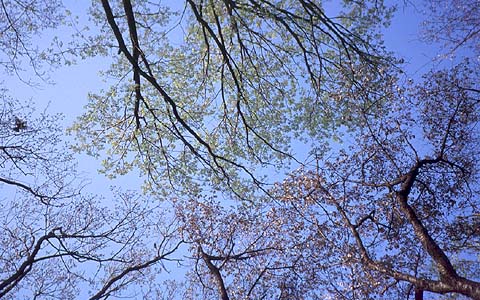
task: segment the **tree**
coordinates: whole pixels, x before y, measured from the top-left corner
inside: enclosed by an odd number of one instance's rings
[[[72,299],[76,297],[95,299],[103,299],[121,293],[127,284],[142,283],[145,289],[149,287],[149,273],[143,269],[159,267],[156,272],[161,273],[161,265],[178,246],[179,240],[173,241],[175,220],[166,221],[151,212],[159,210],[137,195],[126,192],[118,192],[113,196],[116,200],[114,205],[105,206],[100,195],[89,195],[82,191],[85,184],[78,179],[79,174],[75,173],[75,162],[70,150],[63,146],[63,133],[57,124],[60,117],[35,112],[33,102],[23,104],[20,100],[9,97],[9,91],[2,88],[0,115],[0,187],[2,191],[0,214],[0,226],[2,234],[0,240],[0,298],[11,299],[27,298],[32,299]],[[42,30],[56,28],[65,18],[58,1],[1,1],[0,19],[1,66],[10,74],[14,74],[29,85],[34,83],[23,77],[26,65],[31,68],[37,79],[48,80],[48,73],[44,73],[43,64],[51,65],[58,62],[58,53],[41,50],[32,41]],[[150,293],[156,292],[156,287],[150,287]]]
[[[22,73],[25,69],[25,63],[30,67],[36,75],[41,77],[45,74],[42,71],[42,64],[55,62],[52,56],[48,56],[48,49],[39,49],[39,47],[33,44],[33,38],[44,30],[56,28],[63,22],[65,15],[61,1],[30,1],[20,0],[18,1],[0,1],[1,6],[0,11],[0,29],[1,35],[0,42],[1,48],[0,52],[2,57],[0,64],[7,72],[15,74],[21,77]]]
[[[327,212],[329,227],[341,240],[331,238],[334,244],[326,247],[343,247],[343,264],[356,271],[351,283],[344,292],[353,297],[399,289],[400,295],[425,291],[440,293],[459,293],[475,299],[480,297],[477,256],[479,232],[476,228],[479,207],[476,195],[478,191],[478,166],[475,158],[478,150],[478,105],[479,101],[478,72],[461,65],[451,70],[433,72],[425,75],[425,82],[421,85],[410,88],[406,95],[400,94],[395,96],[396,104],[380,114],[370,114],[363,116],[364,127],[359,129],[354,146],[331,161],[326,161],[315,170],[292,176],[283,186],[286,199],[292,201],[302,199],[315,210]]]
[[[6,297],[106,299],[112,297],[186,299],[421,299],[436,295],[480,299],[478,260],[479,241],[478,170],[478,133],[479,73],[468,60],[453,68],[429,72],[417,85],[405,80],[397,60],[383,48],[380,32],[393,11],[380,1],[345,1],[343,7],[328,8],[315,1],[271,1],[263,0],[185,1],[182,7],[148,1],[102,1],[92,3],[92,18],[99,27],[91,35],[74,40],[74,49],[60,49],[60,54],[79,54],[75,49],[90,49],[80,56],[105,54],[114,59],[105,75],[115,82],[109,90],[91,95],[86,111],[70,129],[78,138],[75,149],[103,159],[105,173],[113,177],[138,168],[145,179],[144,191],[117,192],[103,207],[98,196],[88,196],[67,176],[75,177],[70,158],[55,142],[60,139],[51,122],[32,120],[23,109],[6,109],[2,117],[2,182],[22,191],[21,196],[9,197],[1,211],[5,218],[2,229],[8,233],[2,241],[0,295]],[[184,280],[178,280],[162,277],[171,269],[186,273]],[[30,31],[18,23],[25,34]],[[293,153],[302,149],[304,156]],[[88,295],[78,294],[87,288]]]
[[[454,1],[447,4],[441,1],[429,0],[427,4],[426,12],[429,17],[424,23],[424,28],[423,37],[428,41],[439,42],[443,44],[449,55],[456,52],[461,49],[465,50],[469,48],[478,54],[480,50],[480,11],[477,1],[461,0]]]
[[[347,3],[348,13],[340,14],[338,23],[314,2],[223,1],[215,2],[186,1],[179,24],[184,25],[187,33],[180,46],[170,45],[164,32],[150,24],[171,25],[167,10],[126,1],[117,6],[101,1],[107,24],[119,46],[120,60],[109,74],[121,79],[131,70],[134,82],[129,86],[120,85],[103,95],[94,95],[90,110],[74,127],[83,139],[79,147],[95,152],[105,148],[105,139],[113,145],[107,151],[106,171],[122,173],[137,165],[149,176],[148,189],[162,196],[172,194],[165,181],[175,189],[177,215],[183,223],[182,233],[194,256],[190,296],[230,298],[285,298],[303,295],[307,298],[333,296],[347,298],[378,295],[385,297],[423,297],[423,292],[458,293],[478,299],[478,284],[471,256],[467,255],[476,245],[476,230],[467,230],[467,237],[460,237],[453,228],[475,224],[478,208],[468,189],[475,185],[474,171],[465,160],[469,153],[454,157],[445,149],[465,144],[470,152],[475,142],[468,133],[475,119],[476,87],[472,84],[459,87],[448,82],[475,82],[478,74],[469,75],[459,67],[450,73],[431,73],[433,80],[428,88],[412,88],[404,95],[405,85],[391,66],[394,61],[378,47],[373,23],[386,18],[391,11],[362,3]],[[335,157],[339,160],[315,159],[314,167],[306,164],[276,189],[269,189],[265,178],[254,172],[255,166],[278,165],[295,160],[290,146],[293,141],[307,143],[315,157]],[[328,135],[340,138],[343,133],[363,147],[348,148],[339,154],[328,150]],[[234,193],[233,197],[245,201],[229,210],[222,203],[211,200],[214,190]],[[459,130],[451,125],[460,114],[471,114]],[[458,215],[441,218],[447,208],[458,208]],[[423,130],[428,143],[414,143]],[[377,12],[369,19],[363,14],[368,11]],[[445,95],[451,101],[443,104],[439,99]],[[447,193],[462,193],[459,200]],[[222,223],[226,219],[233,220],[234,226]],[[452,263],[453,259],[460,259],[460,267]],[[137,157],[129,161],[131,152]],[[118,133],[125,137],[119,141]]]
[[[375,111],[360,112],[362,125],[347,135],[347,149],[332,151],[330,156],[316,158],[278,184],[271,193],[276,197],[264,199],[252,207],[226,208],[214,201],[178,204],[178,214],[185,224],[186,242],[190,242],[198,260],[195,268],[198,284],[206,286],[207,299],[217,293],[222,295],[221,299],[234,299],[244,297],[248,299],[320,299],[367,299],[371,298],[394,299],[423,299],[423,293],[464,295],[473,299],[479,299],[480,285],[478,274],[479,219],[478,186],[478,105],[479,101],[478,70],[470,68],[468,62],[449,70],[439,70],[426,74],[423,83],[399,88],[396,81],[385,89],[392,101],[389,106]]]
[[[110,159],[104,161],[105,171],[111,174],[122,174],[137,166],[150,178],[148,184],[161,193],[168,193],[166,187],[193,194],[204,190],[206,181],[216,190],[233,191],[238,198],[247,199],[251,190],[266,190],[267,179],[253,170],[258,166],[271,166],[277,168],[294,159],[290,143],[298,137],[311,136],[313,141],[330,134],[336,123],[346,124],[349,106],[356,103],[337,103],[330,98],[329,93],[338,87],[339,77],[353,84],[353,67],[358,61],[374,72],[388,61],[377,38],[378,24],[387,21],[390,11],[379,2],[347,2],[344,11],[333,17],[327,16],[325,10],[314,1],[186,1],[179,17],[167,7],[141,1],[133,3],[129,1],[118,2],[102,1],[97,18],[105,33],[104,40],[113,40],[117,45],[114,51],[120,54],[118,60],[108,72],[108,77],[118,79],[118,83],[103,94],[92,95],[86,112],[73,128],[80,137],[78,149],[98,153],[103,150]],[[186,31],[183,40],[176,42],[182,31]]]
[[[18,102],[4,95],[2,110],[0,114],[0,157],[1,167],[0,180],[3,192],[1,214],[0,297],[10,299],[25,297],[36,299],[52,298],[73,299],[80,291],[81,286],[89,287],[92,292],[90,299],[103,299],[122,290],[124,285],[147,280],[147,272],[141,272],[145,268],[156,265],[167,258],[178,246],[178,240],[172,244],[174,220],[170,225],[151,213],[156,208],[144,203],[144,199],[130,193],[116,193],[115,208],[102,206],[99,196],[89,196],[81,192],[82,186],[80,182],[76,182],[73,161],[67,149],[61,147],[61,132],[55,124],[56,117],[49,117],[43,114],[37,119],[30,118],[34,115],[30,105],[22,106]],[[23,124],[20,129],[19,122]]]

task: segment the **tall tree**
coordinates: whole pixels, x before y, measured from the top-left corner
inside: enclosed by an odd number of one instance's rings
[[[63,132],[58,125],[59,115],[52,116],[36,112],[34,101],[26,103],[9,96],[10,91],[2,87],[0,99],[0,186],[1,193],[0,227],[0,299],[72,299],[77,298],[104,299],[124,292],[125,288],[133,283],[143,284],[143,293],[155,293],[158,289],[150,285],[147,269],[160,273],[162,269],[161,263],[177,248],[179,240],[173,240],[175,220],[166,220],[151,212],[160,210],[157,206],[146,203],[145,199],[128,192],[118,192],[113,196],[115,204],[106,205],[100,195],[89,195],[83,191],[84,184],[75,171],[75,161],[63,140]],[[44,29],[54,29],[61,24],[65,17],[60,1],[20,1],[1,1],[0,16],[0,66],[4,68],[4,74],[15,75],[26,83],[31,84],[36,81],[29,78],[33,72],[34,79],[49,79],[45,66],[58,63],[60,54],[38,47],[35,40]]]
[[[328,156],[316,158],[278,184],[271,193],[276,197],[264,199],[254,207],[226,208],[216,201],[176,203],[178,214],[185,224],[185,241],[190,243],[198,261],[194,272],[198,286],[205,286],[205,297],[215,293],[222,295],[221,299],[244,297],[248,299],[371,299],[423,299],[423,294],[434,293],[479,299],[480,287],[478,261],[479,232],[478,171],[478,143],[479,97],[478,80],[480,73],[466,63],[449,70],[440,70],[426,74],[423,83],[399,88],[396,81],[384,90],[392,101],[388,108],[361,112],[361,126],[350,132],[345,141],[345,148],[332,151]],[[341,95],[348,96],[348,92],[342,90]],[[362,94],[355,90],[356,97]]]
[[[162,209],[145,203],[145,199],[130,193],[117,193],[114,197],[115,207],[103,205],[99,195],[93,196],[82,193],[82,183],[78,182],[73,159],[62,145],[62,134],[55,122],[58,116],[51,117],[41,114],[38,119],[31,118],[34,114],[31,105],[26,106],[4,95],[0,119],[0,186],[2,190],[0,257],[0,297],[7,299],[26,297],[34,299],[73,299],[80,293],[82,298],[87,297],[87,290],[91,292],[90,299],[104,299],[122,291],[125,285],[135,282],[148,282],[146,268],[160,265],[178,246],[178,239],[174,240],[174,220],[168,222],[151,212]]]
[[[423,37],[428,41],[438,42],[442,44],[448,55],[453,55],[460,50],[465,51],[466,48],[472,50],[476,53],[480,53],[480,10],[478,1],[474,0],[457,0],[446,3],[442,1],[428,0],[426,9],[426,13],[429,17],[425,20],[424,25]]]
[[[106,54],[114,59],[105,76],[114,82],[109,90],[90,95],[88,107],[71,129],[78,135],[76,149],[103,159],[104,171],[110,176],[123,175],[136,168],[144,175],[146,196],[139,196],[140,192],[117,192],[105,206],[98,196],[86,196],[76,182],[71,158],[58,143],[61,135],[52,119],[42,116],[36,121],[14,100],[6,98],[0,122],[0,180],[3,186],[17,192],[2,199],[2,237],[0,251],[0,297],[107,299],[113,297],[187,299],[421,299],[439,295],[480,299],[478,260],[479,241],[478,164],[479,71],[467,60],[454,68],[429,72],[417,85],[404,80],[399,64],[383,48],[380,32],[393,11],[380,1],[345,1],[342,7],[304,0],[296,1],[241,0],[168,2],[103,0],[93,2],[91,14],[98,27],[92,34],[73,41],[75,48],[60,52],[83,56]],[[46,1],[3,1],[3,30],[20,41],[27,41],[42,28],[55,28],[64,17],[60,13],[44,26],[37,12],[52,10]],[[12,46],[13,67],[24,60],[58,62],[58,55],[41,54],[34,48]],[[184,279],[175,281],[175,275],[163,286],[164,276],[170,269],[186,273]],[[16,22],[10,11],[24,12]]]
[[[61,1],[27,1],[23,0],[13,1],[2,1],[0,9],[0,30],[1,34],[0,43],[0,52],[1,58],[0,65],[8,72],[21,76],[26,69],[31,70],[38,76],[43,76],[42,65],[46,63],[53,63],[54,60],[52,56],[47,55],[48,49],[40,49],[35,43],[34,38],[44,30],[57,28],[62,22],[65,16],[63,6]]]
[[[330,93],[337,88],[341,79],[355,84],[355,65],[361,64],[380,77],[378,70],[386,63],[378,36],[379,24],[388,22],[390,11],[379,2],[358,1],[346,3],[344,10],[329,17],[324,7],[313,1],[185,1],[179,16],[168,7],[141,1],[115,2],[104,0],[101,7],[97,7],[99,22],[105,26],[105,39],[113,39],[118,46],[119,59],[108,72],[109,77],[118,78],[118,84],[103,94],[92,95],[88,110],[73,128],[80,136],[79,148],[96,153],[106,149],[105,171],[111,174],[126,172],[133,167],[139,167],[150,179],[148,184],[155,186],[152,190],[165,191],[166,186],[194,194],[205,188],[205,180],[216,190],[228,190],[245,199],[253,189],[267,191],[265,184],[271,182],[258,167],[277,169],[295,160],[290,141],[305,138],[307,143],[315,144],[341,124],[349,124],[350,106],[359,104],[332,100]]]
[[[396,291],[405,297],[416,291],[418,297],[424,291],[443,294],[458,293],[478,300],[480,296],[480,288],[478,264],[479,215],[478,190],[478,166],[477,162],[479,134],[477,127],[479,116],[478,70],[461,65],[447,71],[438,71],[426,74],[422,84],[408,89],[406,94],[393,93],[395,100],[390,109],[379,114],[366,114],[363,119],[364,125],[355,136],[355,145],[332,160],[322,161],[317,169],[293,175],[282,187],[287,201],[296,201],[301,199],[314,210],[324,213],[324,222],[332,234],[326,247],[339,247],[344,251],[340,263],[355,271],[348,286],[342,292],[353,298]]]
[[[459,247],[453,223],[476,224],[477,207],[474,199],[466,192],[475,185],[476,176],[461,163],[468,155],[452,158],[446,149],[458,143],[471,149],[475,142],[468,132],[474,132],[477,96],[476,73],[469,74],[460,67],[449,72],[434,72],[423,88],[414,89],[402,82],[391,57],[382,50],[376,25],[386,23],[391,11],[379,3],[347,2],[343,11],[329,17],[324,7],[312,1],[186,1],[179,18],[165,7],[127,0],[119,3],[103,0],[98,18],[104,22],[105,34],[118,44],[119,61],[111,68],[109,75],[119,79],[119,84],[103,95],[92,95],[89,109],[74,127],[81,137],[79,149],[106,154],[105,170],[111,174],[122,174],[137,166],[148,176],[147,189],[157,195],[175,197],[174,206],[183,225],[181,233],[193,256],[189,297],[251,298],[332,297],[422,297],[424,292],[455,293],[478,299],[478,284],[469,252],[476,243],[476,232],[469,229],[468,243]],[[301,163],[304,173],[295,173],[274,190],[266,184],[279,177],[264,175],[287,170],[296,159],[293,145],[306,146],[316,164]],[[467,114],[468,108],[474,111],[459,135],[453,125],[460,114]],[[440,218],[449,206],[449,201],[459,202],[458,215]],[[352,148],[331,147],[331,143],[343,136],[347,145],[356,140]],[[462,190],[464,198],[451,200],[445,190]],[[236,203],[230,211],[224,207],[231,197],[247,201]],[[181,39],[169,37],[170,32],[176,35],[185,32]],[[439,97],[450,97],[446,104],[440,102]],[[456,265],[451,261],[458,258],[466,261]],[[466,83],[459,88],[448,81]],[[425,130],[425,141],[416,143]],[[224,224],[225,219],[232,219],[233,225]]]

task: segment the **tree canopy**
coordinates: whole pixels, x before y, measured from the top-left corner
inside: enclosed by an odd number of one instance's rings
[[[480,246],[479,153],[478,129],[480,94],[478,38],[480,28],[468,1],[455,1],[456,11],[432,1],[421,2],[430,14],[424,25],[422,39],[442,43],[454,63],[439,60],[422,76],[412,76],[394,50],[385,48],[383,34],[395,13],[395,7],[379,1],[345,1],[341,4],[307,0],[280,0],[92,1],[89,16],[94,25],[89,30],[58,2],[1,0],[0,21],[1,64],[8,75],[23,77],[22,70],[32,70],[37,78],[47,79],[51,67],[65,66],[102,55],[112,64],[102,72],[109,88],[88,95],[86,108],[68,130],[76,139],[69,147],[64,146],[56,116],[33,112],[35,104],[17,99],[12,91],[4,90],[4,105],[0,115],[0,184],[8,193],[2,198],[0,264],[0,298],[67,299],[135,298],[139,299],[383,299],[480,298],[479,257]],[[75,170],[75,151],[90,155],[102,161],[101,172],[111,178],[139,172],[144,190],[118,190],[108,195],[88,194],[80,175]],[[36,46],[34,37],[43,31],[60,32],[63,25],[76,29],[72,37],[58,34],[44,50]]]

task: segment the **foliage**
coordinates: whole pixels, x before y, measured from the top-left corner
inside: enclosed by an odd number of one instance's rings
[[[447,3],[442,1],[428,0],[427,13],[428,17],[424,24],[424,32],[423,36],[427,41],[441,42],[450,55],[455,54],[457,50],[461,51],[462,49],[469,48],[476,53],[480,53],[480,9],[478,5],[478,1],[472,0],[457,0]]]
[[[377,34],[376,20],[387,20],[391,11],[378,2],[376,6],[366,2],[347,2],[344,12],[330,18],[315,1],[210,1],[204,2],[186,1],[180,16],[160,5],[145,2],[120,4],[102,0],[103,15],[98,16],[109,29],[104,39],[116,38],[120,56],[107,73],[109,77],[117,79],[118,83],[103,94],[91,95],[86,112],[72,128],[80,138],[78,148],[94,154],[105,153],[104,171],[113,176],[127,172],[137,166],[149,179],[150,189],[168,194],[172,187],[184,194],[197,194],[206,189],[232,192],[242,199],[252,198],[251,190],[267,190],[266,184],[273,182],[265,177],[266,170],[281,170],[293,160],[292,140],[303,139],[318,146],[326,136],[331,136],[342,116],[348,115],[350,106],[358,104],[352,99],[340,98],[346,102],[332,101],[331,93],[341,84],[354,84],[356,79],[354,66],[360,64],[375,77],[379,77],[376,70],[386,63]]]
[[[140,170],[145,191],[115,192],[108,200],[85,194],[75,172],[73,157],[62,146],[55,118],[43,114],[35,121],[29,107],[5,96],[0,119],[0,182],[13,193],[5,195],[1,212],[3,235],[0,248],[0,297],[108,299],[114,297],[153,299],[422,299],[432,296],[480,299],[478,252],[480,246],[479,167],[479,70],[469,58],[452,67],[432,70],[421,79],[407,80],[397,59],[383,48],[381,32],[395,10],[378,1],[344,1],[342,7],[308,0],[240,0],[167,2],[102,0],[93,2],[90,14],[97,27],[88,37],[82,30],[59,52],[81,57],[108,55],[113,63],[103,74],[111,85],[108,90],[90,95],[86,109],[70,130],[78,138],[74,149],[102,159],[104,173],[112,177]],[[3,17],[6,43],[12,45],[12,35],[28,42],[41,29],[56,27],[63,18],[62,13],[52,15],[57,22],[45,22],[26,12],[49,11],[50,5],[40,1],[18,7],[2,1],[4,12],[24,9],[27,19],[17,23]],[[441,36],[432,21],[426,28],[431,37],[452,40],[452,50],[475,43],[477,35],[468,35],[464,43],[456,39],[456,31],[470,27],[466,18],[450,18],[459,22]],[[25,46],[18,59],[31,58],[33,65],[63,61]],[[460,55],[478,57],[476,46]],[[432,14],[454,14],[439,7]],[[14,67],[22,60],[11,60]]]
[[[475,225],[479,222],[478,183],[478,106],[479,100],[478,71],[470,69],[467,62],[450,70],[439,70],[425,75],[423,84],[406,86],[394,91],[398,82],[393,82],[389,111],[364,111],[360,116],[362,125],[348,135],[350,142],[345,149],[332,151],[331,155],[316,159],[290,175],[272,190],[274,197],[254,206],[227,209],[217,202],[200,200],[177,204],[177,213],[185,225],[185,241],[190,242],[198,260],[194,270],[207,298],[221,292],[214,286],[220,283],[230,298],[265,299],[371,299],[409,299],[426,291],[443,294],[455,292],[477,299],[479,290],[478,248],[480,235]]]
[[[0,242],[0,298],[15,299],[19,297],[72,299],[78,295],[82,286],[90,286],[91,299],[101,299],[120,291],[126,283],[148,281],[148,271],[139,276],[136,271],[167,257],[177,246],[169,241],[174,236],[170,225],[158,219],[158,215],[150,212],[161,209],[145,203],[143,199],[130,193],[115,193],[115,207],[103,206],[99,198],[82,193],[82,183],[77,180],[72,158],[61,144],[61,132],[56,123],[56,119],[43,114],[37,119],[30,118],[35,115],[31,104],[21,106],[19,101],[4,96],[2,110],[0,114],[0,157],[1,167],[0,180],[3,190],[0,224],[2,235]],[[86,289],[81,295],[86,296]],[[157,246],[153,248],[153,240]],[[131,273],[137,273],[132,278]]]
[[[6,72],[19,76],[23,75],[22,71],[26,70],[25,65],[32,69],[37,76],[44,77],[45,73],[41,71],[44,63],[50,64],[54,62],[53,57],[49,55],[49,49],[40,49],[36,44],[35,37],[45,30],[56,28],[63,22],[65,15],[61,1],[28,1],[24,0],[12,1],[2,1],[0,11],[0,30],[1,34],[0,43],[0,64]]]

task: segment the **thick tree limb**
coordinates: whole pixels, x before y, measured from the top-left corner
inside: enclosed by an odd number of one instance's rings
[[[212,257],[211,257],[203,251],[202,247],[199,244],[198,248],[202,258],[205,262],[216,282],[218,287],[220,296],[220,300],[229,300],[229,298],[227,290],[222,276],[219,268],[215,266],[212,262]]]

